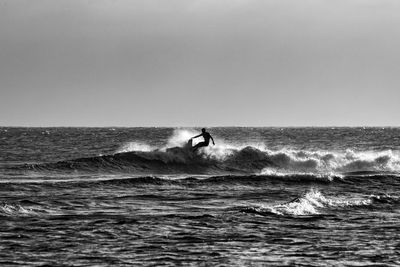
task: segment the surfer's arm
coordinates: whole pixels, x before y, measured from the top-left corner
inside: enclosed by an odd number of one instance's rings
[[[202,134],[200,134],[191,138],[192,139],[202,136]]]
[[[211,135],[210,136],[210,137],[213,143],[214,146],[215,144],[214,140]]]

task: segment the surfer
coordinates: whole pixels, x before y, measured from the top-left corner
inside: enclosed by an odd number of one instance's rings
[[[197,149],[201,147],[205,147],[209,145],[210,138],[212,141],[214,146],[215,144],[215,143],[211,135],[208,132],[207,133],[205,128],[202,128],[202,133],[198,134],[200,135],[195,136],[190,139],[191,140],[198,137],[202,136],[204,139],[204,141],[202,142],[200,142],[193,147],[193,151],[194,153]]]

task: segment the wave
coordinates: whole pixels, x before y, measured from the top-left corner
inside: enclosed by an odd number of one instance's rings
[[[177,130],[168,141],[166,145],[158,149],[144,143],[130,142],[123,145],[113,154],[67,160],[53,163],[38,164],[19,166],[20,168],[37,171],[55,171],[62,170],[98,172],[123,172],[139,174],[191,174],[226,175],[251,174],[281,176],[304,175],[336,176],[350,173],[400,173],[400,152],[389,150],[377,152],[373,151],[355,152],[351,150],[344,151],[314,151],[289,149],[271,150],[261,144],[231,144],[220,140],[216,146],[210,146],[199,149],[196,153],[192,152],[190,146],[186,142],[194,133],[184,130]]]
[[[210,187],[217,186],[250,186],[257,187],[261,186],[267,188],[276,186],[278,184],[288,186],[299,185],[322,186],[330,184],[338,186],[356,186],[358,187],[364,184],[369,185],[373,184],[377,187],[390,184],[398,184],[400,175],[383,175],[351,176],[327,176],[316,174],[265,175],[216,175],[212,176],[208,175],[137,175],[115,174],[102,174],[94,176],[85,175],[69,177],[68,174],[62,177],[56,176],[49,176],[44,179],[41,177],[19,178],[1,179],[0,183],[5,190],[20,190],[22,186],[34,187],[39,186],[44,186],[50,188],[72,188],[77,187],[81,188],[108,187],[121,187],[128,188],[132,187],[165,186],[169,187],[204,186]]]
[[[94,171],[117,171],[141,173],[154,174],[174,174],[185,173],[189,174],[248,173],[259,172],[264,168],[268,166],[273,166],[273,163],[266,154],[252,147],[247,147],[236,152],[222,160],[202,153],[197,154],[192,152],[190,148],[186,147],[174,147],[164,150],[156,150],[148,152],[140,151],[117,153],[112,155],[108,155],[76,159],[51,163],[26,165],[22,166],[25,169],[40,171],[69,170]]]
[[[349,156],[348,154],[315,152],[299,151],[264,151],[251,146],[238,149],[229,149],[224,157],[213,155],[212,151],[202,151],[198,153],[193,153],[186,147],[176,147],[163,150],[125,152],[108,155],[74,159],[52,163],[24,165],[23,168],[37,171],[68,170],[95,171],[117,171],[147,174],[241,174],[282,175],[313,175],[332,176],[343,174],[351,174],[399,173],[400,167],[400,160],[398,156],[389,151],[378,153],[374,156],[369,155],[369,158],[365,158],[365,154],[360,153]]]
[[[273,215],[294,217],[301,216],[306,216],[325,215],[329,214],[329,211],[335,209],[345,209],[357,207],[372,207],[381,208],[381,204],[391,204],[400,203],[400,197],[388,195],[376,195],[352,197],[345,196],[331,197],[324,196],[318,189],[311,189],[302,195],[286,203],[263,205],[253,207],[248,207],[241,209],[242,212],[253,213],[266,216]]]
[[[0,216],[19,216],[17,217],[24,216],[29,216],[36,215],[37,213],[34,209],[28,206],[25,206],[21,204],[13,203],[1,203],[0,206]]]

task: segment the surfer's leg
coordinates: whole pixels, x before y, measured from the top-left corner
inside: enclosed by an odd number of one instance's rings
[[[209,145],[205,143],[207,142],[201,142],[197,144],[193,147],[193,152],[197,150],[198,148],[203,147]]]

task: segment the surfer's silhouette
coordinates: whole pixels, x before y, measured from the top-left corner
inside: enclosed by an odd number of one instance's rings
[[[193,147],[193,152],[194,152],[201,147],[205,147],[209,145],[210,138],[212,141],[213,145],[215,145],[215,143],[211,135],[208,132],[207,133],[205,128],[202,128],[202,133],[198,134],[200,135],[195,136],[190,139],[191,140],[198,137],[202,136],[204,139],[204,141],[202,142],[200,142]]]

